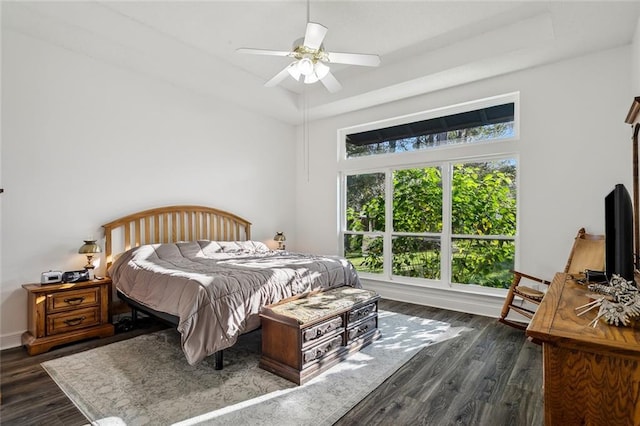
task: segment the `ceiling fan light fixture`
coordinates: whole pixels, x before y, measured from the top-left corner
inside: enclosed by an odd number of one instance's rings
[[[299,71],[302,75],[308,76],[311,75],[314,71],[314,64],[312,60],[310,58],[304,57],[298,61],[298,63],[297,67]]]
[[[292,58],[295,60],[264,84],[268,87],[272,87],[283,81],[289,75],[297,81],[301,81],[301,77],[305,76],[302,80],[305,84],[312,84],[320,81],[330,93],[334,93],[343,88],[330,71],[330,63],[375,67],[380,65],[379,55],[354,53],[326,52],[323,42],[328,29],[320,24],[309,21],[308,12],[305,36],[294,41],[290,51],[281,51],[265,49],[245,48],[238,48],[236,52],[263,55],[280,56]]]
[[[317,73],[312,73],[306,76],[305,75],[304,83],[307,84],[312,84],[317,82],[318,80],[319,82],[319,77],[315,74]]]

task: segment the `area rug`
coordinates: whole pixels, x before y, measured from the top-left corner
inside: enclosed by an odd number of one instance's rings
[[[165,330],[137,337],[43,363],[43,367],[58,385],[88,419],[96,424],[112,422],[130,426],[151,425],[331,425],[341,417],[405,363],[423,347],[450,339],[470,329],[462,327],[455,328],[444,322],[381,311],[378,324],[383,337],[302,386],[298,386],[258,367],[260,352],[260,332],[244,335],[235,346],[225,351],[224,370],[215,371],[212,356],[194,366],[188,365],[179,345],[180,335],[174,330]]]

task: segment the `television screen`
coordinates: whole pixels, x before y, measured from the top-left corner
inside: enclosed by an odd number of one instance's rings
[[[605,243],[606,251],[605,266],[607,279],[609,279],[615,274],[619,275],[626,280],[633,281],[634,277],[633,230],[633,210],[630,196],[627,190],[623,184],[617,184],[614,189],[605,198]]]

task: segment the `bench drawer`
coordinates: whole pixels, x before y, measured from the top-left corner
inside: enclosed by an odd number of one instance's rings
[[[370,303],[363,307],[355,309],[349,312],[348,319],[348,323],[351,324],[357,322],[370,315],[377,312],[377,302],[375,303]]]
[[[309,349],[303,350],[302,356],[303,368],[306,368],[312,362],[320,359],[328,355],[333,351],[337,349],[342,346],[342,335],[337,335],[332,338],[326,342],[318,344],[318,345]]]
[[[377,315],[368,318],[362,322],[351,327],[347,331],[347,342],[350,343],[355,340],[363,336],[372,331],[377,329],[378,325],[378,319]]]
[[[302,331],[302,340],[303,346],[307,346],[315,343],[326,336],[328,336],[333,333],[337,333],[342,331],[343,320],[342,316],[338,316],[320,324],[307,328]]]

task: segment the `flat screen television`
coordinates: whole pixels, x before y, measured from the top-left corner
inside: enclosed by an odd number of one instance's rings
[[[630,196],[627,190],[623,184],[617,184],[613,190],[605,198],[605,271],[608,281],[615,274],[619,275],[627,281],[633,281],[634,277],[633,229],[633,209]]]

